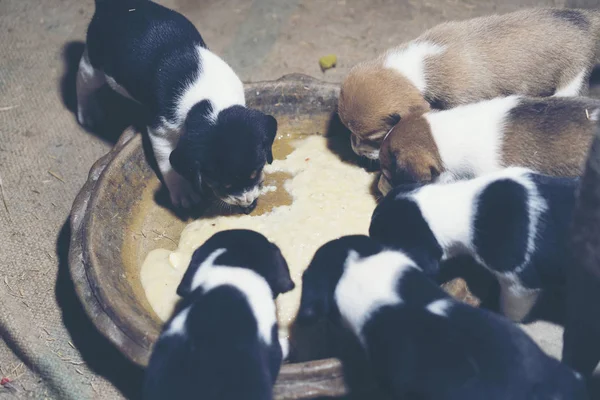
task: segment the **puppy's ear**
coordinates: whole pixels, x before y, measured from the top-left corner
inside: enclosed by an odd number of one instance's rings
[[[267,161],[270,165],[273,161],[273,157],[272,148],[277,132],[278,125],[277,121],[274,117],[270,115],[266,115],[266,128],[267,126],[266,135],[265,148],[267,156]]]
[[[417,116],[422,115],[430,111],[431,111],[431,104],[424,99],[423,99],[421,103],[414,105],[409,108],[410,113]]]
[[[183,298],[187,297],[192,291],[192,284],[193,278],[199,267],[199,265],[191,262],[186,271],[181,281],[176,290],[177,295]]]
[[[274,295],[275,297],[279,294],[288,292],[294,289],[295,285],[291,278],[288,265],[280,250],[276,246],[275,251],[275,258],[274,262],[276,270],[275,271],[275,275],[272,283]]]
[[[325,293],[312,293],[310,289],[303,289],[300,307],[297,314],[297,322],[304,324],[312,324],[321,319],[328,317],[330,313],[329,301]]]
[[[198,178],[197,174],[199,167],[198,160],[193,157],[190,147],[187,145],[185,140],[181,140],[177,146],[171,153],[169,157],[169,161],[174,170],[189,181],[194,183]]]
[[[205,243],[197,249],[194,252],[184,275],[176,291],[177,295],[184,298],[190,294],[196,288],[193,288],[193,280],[202,264],[214,251],[214,246],[209,243]]]
[[[384,121],[390,128],[396,125],[400,122],[401,118],[400,114],[398,113],[394,113],[390,114],[384,118]]]

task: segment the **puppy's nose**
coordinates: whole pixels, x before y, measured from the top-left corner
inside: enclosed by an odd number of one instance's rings
[[[250,214],[257,206],[258,199],[256,199],[248,206],[242,207],[244,213],[246,214]]]

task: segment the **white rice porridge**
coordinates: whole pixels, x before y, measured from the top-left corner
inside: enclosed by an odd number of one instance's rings
[[[318,248],[325,243],[341,236],[353,234],[367,234],[371,215],[376,205],[376,200],[371,191],[375,175],[356,165],[343,161],[327,147],[327,138],[314,135],[294,142],[294,151],[283,160],[276,160],[265,168],[266,175],[282,172],[288,173],[292,177],[285,181],[283,188],[290,194],[293,200],[291,205],[278,206],[263,215],[242,215],[222,216],[199,219],[186,226],[182,232],[177,250],[155,249],[148,254],[141,268],[141,281],[150,305],[164,322],[169,318],[178,299],[176,290],[194,251],[216,232],[229,229],[251,229],[261,233],[280,248],[289,265],[291,276],[296,285],[294,290],[277,298],[277,310],[281,336],[287,336],[289,327],[295,318],[300,303],[302,274]],[[264,186],[263,193],[278,190],[272,186]]]

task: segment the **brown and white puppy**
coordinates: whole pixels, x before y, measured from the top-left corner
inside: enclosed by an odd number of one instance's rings
[[[525,10],[503,15],[494,15],[462,21],[447,22],[430,29],[416,39],[389,50],[376,59],[359,64],[352,69],[342,84],[338,106],[340,119],[352,133],[352,146],[356,154],[377,160],[379,147],[385,135],[395,124],[411,115],[421,114],[431,109],[448,109],[460,105],[512,94],[520,94],[539,97],[546,96],[574,96],[586,93],[588,78],[595,58],[595,45],[600,34],[600,12],[586,10],[542,8]]]
[[[474,177],[496,171],[507,166],[523,166],[552,176],[577,176],[581,173],[600,113],[600,100],[581,97],[575,98],[554,97],[544,98],[531,98],[515,95],[474,103],[442,111],[431,111],[419,116],[413,115],[393,128],[382,143],[380,154],[381,176],[377,187],[384,195],[394,186],[405,183],[431,181],[441,174],[447,177]]]

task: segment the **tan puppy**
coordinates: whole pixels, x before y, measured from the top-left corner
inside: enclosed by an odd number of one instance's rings
[[[448,177],[473,177],[496,171],[508,166],[518,166],[530,168],[541,173],[558,176],[576,176],[580,174],[600,115],[600,100],[585,98],[563,98],[559,97],[531,98],[514,95],[466,105],[443,111],[431,111],[422,115],[411,115],[393,128],[382,143],[380,154],[381,176],[377,187],[384,195],[394,186],[402,183],[431,181],[443,173]]]
[[[424,113],[430,109],[448,109],[463,104],[514,94],[534,96],[574,96],[586,93],[589,74],[593,64],[596,44],[600,30],[600,13],[595,11],[567,9],[530,9],[503,15],[495,15],[457,22],[447,22],[433,28],[414,40],[388,51],[375,60],[362,63],[353,68],[342,84],[338,107],[341,120],[352,131],[352,146],[356,154],[377,160],[379,147],[384,136],[395,124],[411,115]]]

